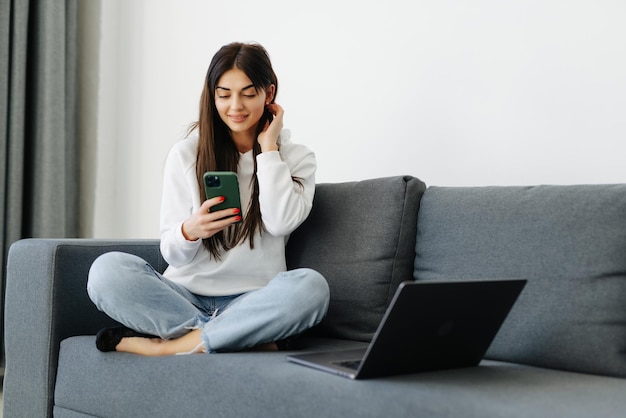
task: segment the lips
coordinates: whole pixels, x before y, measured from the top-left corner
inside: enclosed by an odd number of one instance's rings
[[[235,123],[239,123],[243,122],[247,119],[247,115],[228,115],[229,119],[233,122]]]

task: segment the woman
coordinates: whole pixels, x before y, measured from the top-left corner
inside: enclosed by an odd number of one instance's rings
[[[231,351],[253,348],[275,350],[281,348],[281,343],[317,324],[326,313],[329,299],[328,285],[320,274],[310,269],[286,271],[285,246],[287,238],[310,214],[314,194],[316,163],[314,154],[308,148],[289,142],[289,131],[282,130],[284,110],[275,102],[278,82],[267,53],[261,45],[234,43],[222,47],[211,60],[201,98],[199,120],[192,126],[190,135],[172,148],[165,164],[161,218],[161,253],[169,265],[162,276],[141,258],[128,254],[115,252],[102,255],[91,266],[88,283],[89,295],[98,308],[125,326],[100,330],[95,343],[101,351],[120,351],[146,355]],[[238,175],[243,214],[236,209],[211,210],[224,200],[221,196],[205,200],[203,175],[208,171],[233,171]]]

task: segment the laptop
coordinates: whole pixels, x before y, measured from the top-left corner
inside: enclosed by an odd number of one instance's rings
[[[288,361],[353,379],[363,379],[420,372],[477,366],[483,357],[526,283],[524,279],[501,279],[495,280],[446,280],[408,281],[400,284],[368,348],[353,350],[288,355]]]

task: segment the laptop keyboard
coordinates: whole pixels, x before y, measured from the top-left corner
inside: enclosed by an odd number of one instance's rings
[[[338,365],[338,366],[351,369],[356,370],[360,367],[361,361],[362,360],[350,360],[346,361],[335,362],[332,364]]]

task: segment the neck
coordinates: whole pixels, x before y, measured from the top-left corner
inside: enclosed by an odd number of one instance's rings
[[[231,132],[231,137],[237,149],[241,153],[245,153],[249,151],[253,148],[255,140],[255,136],[253,134],[246,132],[247,133],[239,132],[240,133]]]

